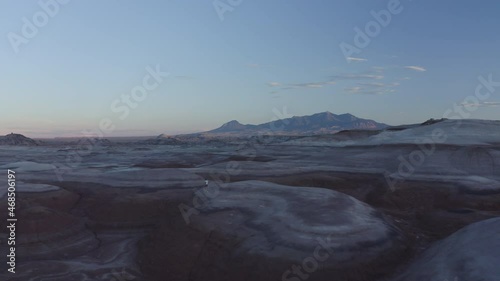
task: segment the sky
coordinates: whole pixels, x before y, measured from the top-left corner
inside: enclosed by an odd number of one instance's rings
[[[500,2],[492,0],[479,1],[369,0],[362,1],[298,0],[134,1],[62,0],[18,1],[0,0],[0,136],[14,131],[32,137],[74,137],[91,132],[105,136],[140,136],[187,133],[209,130],[235,119],[245,124],[258,124],[285,117],[308,115],[326,111],[338,114],[347,113],[393,125],[423,122],[430,118],[441,118],[446,112],[466,109],[467,118],[500,120],[500,80],[500,39],[498,35]],[[489,87],[482,85],[478,76],[490,81]],[[483,93],[478,96],[477,87],[482,87]]]

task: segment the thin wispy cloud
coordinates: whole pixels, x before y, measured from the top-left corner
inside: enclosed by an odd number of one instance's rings
[[[359,93],[362,89],[362,87],[356,86],[357,87],[353,87],[345,88],[345,90],[346,92],[352,94]]]
[[[386,88],[394,87],[396,84],[372,83],[367,83],[369,82],[362,83],[363,81],[378,80],[384,79],[383,70],[385,69],[382,67],[373,67],[371,70],[363,72],[357,73],[343,73],[335,75],[329,77],[329,80],[325,81],[319,81],[299,83],[288,83],[272,82],[268,82],[267,85],[272,88],[278,88],[281,90],[308,89],[318,89],[337,84],[337,82],[355,82],[359,81],[358,86],[363,86],[363,88],[358,89],[354,87],[347,91],[351,93],[364,92],[369,93],[382,92],[387,90]],[[379,88],[375,92],[373,88]]]
[[[358,85],[372,87],[384,87],[387,85],[383,83],[373,82],[375,83],[357,83]]]
[[[323,88],[324,86],[337,84],[336,83],[335,81],[324,81],[320,82],[316,82],[298,83],[293,83],[283,84],[279,82],[269,82],[267,83],[269,87],[275,88],[280,87],[280,90],[284,90],[299,89],[307,88],[311,89],[318,88]]]
[[[462,103],[461,105],[464,107],[496,107],[500,106],[500,102],[480,102],[478,103]]]
[[[384,73],[385,67],[378,66],[376,67],[372,67],[367,71],[355,73],[342,73],[328,77],[331,78],[327,81],[299,83],[290,83],[270,82],[266,83],[269,87],[276,88],[280,90],[309,89],[315,89],[324,88],[330,85],[334,85],[338,83],[347,83],[352,85],[344,88],[344,92],[351,94],[356,94],[379,95],[383,94],[394,93],[396,87],[400,86],[400,83],[396,82],[386,82],[380,81],[385,78]]]
[[[350,62],[364,62],[368,60],[364,58],[348,57],[347,56],[347,61]]]
[[[374,71],[378,73],[382,73],[386,68],[386,67],[377,66],[373,66],[372,69]]]
[[[404,68],[411,70],[413,70],[419,72],[424,72],[428,70],[423,67],[419,66],[405,66]]]
[[[396,82],[387,84],[388,83],[372,82],[360,82],[356,84],[367,87],[369,87],[386,88],[399,86],[400,84]]]
[[[356,86],[355,87],[351,87],[347,88],[344,89],[346,93],[350,94],[354,94],[373,95],[381,95],[390,93],[394,93],[396,91],[393,89],[373,89]]]
[[[500,102],[484,102],[481,104],[488,106],[496,106],[500,105]]]
[[[357,82],[355,86],[349,87],[344,89],[346,93],[351,94],[358,94],[375,95],[379,95],[391,93],[395,93],[395,88],[401,84],[397,82],[390,83],[378,82]]]
[[[339,74],[341,75],[337,75],[331,76],[332,80],[333,81],[352,80],[379,80],[384,78],[384,76],[380,74]]]
[[[333,81],[327,81],[325,82],[314,82],[306,83],[290,84],[291,87],[300,88],[323,88],[321,87],[328,85],[332,85],[336,83]]]
[[[372,68],[368,70],[355,73],[341,73],[330,77],[332,81],[339,81],[360,80],[379,80],[384,78],[384,68],[382,67],[370,67]]]

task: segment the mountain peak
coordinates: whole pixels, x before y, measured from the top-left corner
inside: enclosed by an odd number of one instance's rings
[[[339,116],[351,117],[355,117],[355,116],[349,113],[346,113],[338,115]]]
[[[222,133],[237,134],[242,134],[246,135],[274,131],[276,133],[283,133],[299,135],[334,133],[342,130],[361,129],[366,129],[371,130],[384,128],[388,125],[369,120],[360,118],[348,113],[337,115],[328,111],[323,112],[307,116],[295,116],[291,118],[282,119],[279,125],[272,122],[256,125],[244,125],[235,120],[226,123],[220,127],[207,133],[213,133],[218,134]]]
[[[333,113],[329,111],[324,111],[326,112],[322,112],[314,114],[311,116],[318,115],[324,115],[329,116],[336,115],[334,114]]]
[[[222,125],[222,127],[224,127],[237,126],[242,125],[239,121],[235,120],[231,120],[233,121],[230,121]]]
[[[224,124],[220,127],[219,128],[212,131],[211,132],[221,133],[232,132],[242,131],[246,130],[246,129],[251,126],[241,124],[240,122],[236,120],[233,120]]]
[[[347,113],[343,114],[337,115],[337,118],[340,120],[347,122],[359,120],[360,118],[357,117],[349,113]]]
[[[312,116],[304,116],[305,118],[310,117],[314,119],[326,120],[327,121],[332,121],[337,119],[337,115],[334,114],[329,111],[324,111],[326,112],[323,112],[311,115]]]
[[[12,133],[5,136],[0,137],[0,145],[4,145],[23,146],[35,146],[39,145],[37,141],[34,140],[24,136],[25,135]]]

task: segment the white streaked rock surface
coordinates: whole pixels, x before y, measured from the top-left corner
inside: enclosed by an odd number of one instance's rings
[[[254,254],[272,257],[288,257],[291,261],[299,262],[303,258],[301,254],[313,252],[319,241],[328,241],[337,246],[332,247],[332,251],[337,252],[332,258],[332,263],[346,261],[350,259],[370,259],[378,256],[381,252],[389,250],[398,243],[399,232],[375,210],[366,204],[344,194],[327,189],[317,188],[304,188],[280,185],[259,181],[245,181],[226,185],[215,198],[209,200],[200,210],[202,214],[198,223],[210,231],[216,228],[222,231],[234,229],[230,226],[245,224],[249,231],[254,231],[259,234],[244,241],[241,245],[240,250]],[[235,215],[225,220],[217,220],[218,214],[233,211]],[[362,247],[364,251],[362,258],[358,252]],[[366,247],[358,246],[365,243]]]
[[[400,276],[396,277],[393,281],[441,281],[446,280],[453,281],[457,280],[478,281],[496,281],[500,276],[500,267],[498,266],[500,261],[500,218],[495,218],[472,224],[458,231],[449,237],[436,243],[428,249],[414,261],[410,265]]]
[[[357,273],[358,278],[386,270],[377,267],[398,259],[405,249],[403,236],[397,228],[379,212],[364,203],[342,193],[320,188],[305,188],[280,185],[259,181],[245,181],[226,185],[212,198],[200,198],[199,202],[207,202],[198,209],[200,213],[191,217],[189,226],[181,222],[175,227],[166,227],[147,241],[150,250],[143,254],[150,258],[158,254],[155,245],[161,249],[172,249],[173,257],[180,256],[176,262],[174,258],[164,265],[163,276],[190,276],[190,280],[238,280],[244,276],[252,276],[253,280],[281,280],[282,276],[294,276],[285,272],[295,264],[302,264],[307,258],[322,257],[319,266],[323,269],[311,275],[311,280],[340,280],[349,276],[353,276],[349,269],[363,265],[373,267]],[[181,252],[176,252],[180,241],[186,245]],[[184,258],[193,256],[193,261]]]
[[[28,161],[23,161],[21,162],[10,163],[5,165],[0,166],[0,169],[10,169],[15,170],[21,172],[29,172],[44,171],[53,170],[57,167],[51,164],[46,164]]]

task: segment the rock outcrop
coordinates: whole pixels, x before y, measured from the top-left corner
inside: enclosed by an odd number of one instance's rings
[[[428,249],[409,266],[400,276],[396,277],[393,281],[405,281],[409,280],[414,281],[458,281],[462,280],[473,281],[493,281],[498,280],[500,273],[500,268],[498,264],[500,260],[500,218],[494,218],[472,224],[458,231],[449,237],[436,243]]]
[[[380,213],[369,206],[349,196],[330,190],[318,188],[303,188],[279,185],[260,181],[246,181],[227,185],[219,189],[215,184],[209,187],[205,194],[212,194],[214,198],[204,197],[200,191],[192,200],[201,204],[196,210],[184,209],[185,220],[172,220],[165,224],[142,243],[140,260],[145,271],[154,280],[260,280],[264,281],[279,280],[296,280],[301,276],[307,276],[308,280],[368,280],[372,277],[387,274],[390,264],[399,258],[405,248],[402,234]],[[167,248],[170,254],[163,254]]]

